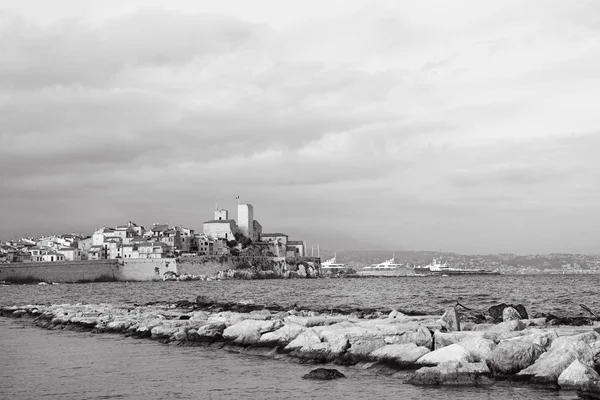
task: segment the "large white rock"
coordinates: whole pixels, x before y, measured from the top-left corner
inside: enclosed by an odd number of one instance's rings
[[[301,317],[292,315],[285,318],[285,323],[294,323],[306,327],[323,326],[330,325],[346,321],[348,321],[348,317],[344,316],[323,316],[305,317]]]
[[[471,356],[474,362],[480,362],[485,360],[494,349],[496,345],[494,341],[478,336],[467,338],[457,343],[461,346],[467,350]]]
[[[442,348],[426,354],[417,360],[417,364],[426,365],[437,365],[446,362],[452,361],[464,363],[469,363],[473,362],[472,356],[470,354],[466,349],[461,346],[457,344],[453,344]]]
[[[422,346],[430,348],[432,347],[433,337],[430,331],[425,327],[419,327],[413,331],[406,331],[399,335],[387,336],[384,338],[385,344],[396,344],[413,343],[418,346]]]
[[[434,367],[424,367],[419,369],[415,373],[406,383],[416,385],[438,385],[461,386],[490,385],[495,382],[489,377],[490,371],[484,362],[476,363],[445,362]]]
[[[446,330],[450,332],[455,331],[461,331],[460,320],[460,315],[456,309],[456,307],[448,307],[440,319],[441,324]]]
[[[583,340],[571,339],[573,340],[560,340],[565,338],[560,338],[555,340],[548,351],[540,356],[538,360],[532,365],[517,374],[521,376],[530,376],[535,382],[557,382],[558,378],[567,367],[576,359],[588,366],[593,366],[593,352],[590,346]]]
[[[350,340],[350,347],[347,351],[348,354],[358,356],[364,357],[368,355],[376,350],[381,348],[385,346],[386,344],[384,340],[380,338],[373,339],[359,339],[354,341]]]
[[[521,317],[517,310],[512,307],[505,307],[502,314],[503,320],[504,322],[509,321],[517,320],[521,320]]]
[[[435,331],[433,335],[433,341],[435,350],[445,347],[449,345],[458,343],[469,338],[478,337],[483,337],[484,332],[476,331],[468,331],[452,332],[444,333],[446,332]]]
[[[540,356],[544,350],[542,347],[530,341],[518,340],[504,340],[499,343],[486,358],[486,362],[490,370],[496,374],[514,374],[533,364]]]
[[[276,343],[280,345],[286,345],[298,337],[306,328],[302,326],[296,324],[288,323],[283,326],[277,330],[272,332],[268,332],[262,335],[259,342],[262,343]]]
[[[279,329],[282,325],[281,320],[256,320],[246,319],[226,328],[223,332],[223,339],[233,340],[237,343],[242,344],[252,344],[256,343],[260,340],[261,334]]]
[[[370,358],[381,361],[390,361],[402,364],[403,363],[411,364],[415,362],[426,354],[430,352],[430,349],[411,343],[404,344],[397,344],[387,345],[371,352],[369,356]]]
[[[525,324],[520,320],[512,320],[497,324],[485,330],[488,332],[504,332],[521,331],[525,328]]]
[[[596,380],[600,380],[600,375],[591,367],[582,363],[578,360],[574,360],[559,376],[558,381],[559,386],[563,389],[581,389],[587,384]]]
[[[160,325],[153,328],[152,327],[151,334],[152,338],[168,338],[170,337],[180,329],[179,327],[166,325]]]
[[[286,350],[294,350],[303,348],[303,347],[318,343],[321,343],[321,339],[318,333],[313,329],[311,328],[306,330],[300,334],[285,347]]]

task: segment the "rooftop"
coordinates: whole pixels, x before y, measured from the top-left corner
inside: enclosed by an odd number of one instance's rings
[[[287,237],[289,236],[283,233],[264,233],[260,235],[263,237],[274,237],[283,236]]]
[[[287,244],[290,245],[304,245],[304,242],[302,241],[288,241]]]
[[[203,222],[206,224],[211,223],[227,223],[232,224],[230,223],[235,223],[236,221],[232,219],[229,219],[225,220],[211,220]]]

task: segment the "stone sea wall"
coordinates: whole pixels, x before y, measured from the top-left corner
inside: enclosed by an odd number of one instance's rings
[[[59,262],[21,263],[0,264],[0,281],[20,283],[43,282],[68,283],[102,281],[143,281],[162,280],[166,271],[177,272],[175,259],[164,259],[102,260],[71,261]]]
[[[0,281],[20,283],[45,282],[67,283],[101,281],[148,281],[170,279],[226,279],[308,278],[320,276],[320,258],[289,258],[234,256],[201,256],[195,257],[148,259],[131,259],[76,261],[33,263],[20,263],[0,264]]]
[[[492,385],[498,380],[510,379],[530,382],[552,388],[573,389],[596,394],[600,393],[600,333],[600,325],[574,327],[555,325],[545,318],[526,318],[512,307],[504,307],[499,323],[473,323],[452,307],[443,315],[408,316],[394,310],[387,314],[357,312],[347,315],[292,309],[243,303],[218,304],[199,296],[196,302],[183,301],[173,304],[140,306],[132,308],[121,308],[105,304],[20,305],[0,308],[0,315],[18,318],[30,317],[37,326],[52,329],[66,329],[99,333],[108,332],[158,340],[179,345],[212,346],[231,351],[276,358],[289,357],[301,362],[352,365],[393,376],[395,371],[408,369],[414,372],[406,383],[417,385]]]
[[[0,264],[0,281],[15,282],[21,282],[36,281],[66,283],[83,282],[87,282],[99,280],[117,280],[119,275],[117,260],[99,260],[95,261],[74,261],[31,263],[20,263]]]

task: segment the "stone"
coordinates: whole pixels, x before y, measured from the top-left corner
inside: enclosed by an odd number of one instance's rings
[[[152,338],[158,339],[163,338],[169,338],[180,329],[177,327],[166,325],[160,325],[153,328],[152,327],[151,334]]]
[[[402,313],[394,309],[395,310],[392,310],[388,316],[389,321],[390,320],[394,320],[405,317],[405,314]]]
[[[283,323],[279,320],[260,320],[246,319],[228,327],[223,332],[223,338],[229,340],[234,340],[236,343],[245,345],[259,343],[261,336],[261,334],[279,329]]]
[[[312,344],[321,343],[321,339],[318,333],[313,329],[307,329],[299,335],[286,346],[285,350],[289,351],[304,348],[302,347],[308,346]]]
[[[449,307],[444,313],[441,318],[442,325],[446,330],[450,332],[455,331],[461,331],[460,324],[460,315],[456,309],[456,307]]]
[[[491,317],[493,321],[498,321],[502,320],[503,311],[506,307],[510,306],[504,303],[500,303],[502,304],[491,306],[488,310],[488,312]]]
[[[446,362],[450,361],[454,361],[464,363],[469,363],[473,361],[472,357],[466,349],[461,346],[457,344],[453,344],[434,351],[426,354],[417,360],[417,364],[426,365],[437,365]]]
[[[497,324],[487,329],[486,332],[506,332],[521,331],[525,329],[525,324],[520,320],[511,320],[513,321],[508,321]]]
[[[449,345],[458,343],[466,339],[474,337],[483,337],[484,333],[483,332],[475,331],[446,332],[435,331],[433,335],[433,345],[434,350],[440,349]]]
[[[508,321],[519,320],[521,319],[521,315],[512,307],[507,307],[503,310],[502,317],[502,318],[504,322]]]
[[[277,330],[272,332],[268,332],[262,335],[258,343],[268,344],[266,343],[273,343],[279,345],[286,345],[298,337],[306,328],[302,326],[295,324],[288,323]]]
[[[321,326],[330,325],[346,321],[348,320],[348,317],[342,316],[311,316],[301,317],[292,315],[284,319],[286,323],[293,323],[307,327]]]
[[[490,355],[493,350],[495,349],[496,345],[492,340],[486,339],[482,337],[475,336],[475,337],[466,338],[458,343],[461,346],[467,350],[471,356],[474,362],[484,362],[486,358]]]
[[[350,347],[347,351],[347,354],[357,357],[365,357],[367,356],[376,350],[384,347],[386,344],[383,339],[379,338],[368,340],[370,339],[359,339],[354,341],[350,341]]]
[[[531,378],[534,382],[547,383],[556,383],[558,378],[567,367],[576,359],[588,366],[593,366],[593,352],[590,346],[582,340],[573,339],[569,340],[560,340],[568,338],[561,337],[553,342],[548,351],[540,356],[538,360],[532,365],[518,373],[519,376]]]
[[[200,326],[197,330],[197,341],[204,341],[208,340],[210,341],[214,340],[221,339],[226,325],[222,323],[210,323]]]
[[[520,314],[521,319],[529,319],[529,317],[525,307],[521,304],[519,304],[517,305],[512,307]]]
[[[558,378],[558,383],[561,389],[582,389],[587,384],[600,379],[600,375],[591,367],[582,363],[578,360],[574,360],[560,375]]]
[[[431,351],[429,349],[422,346],[418,346],[413,343],[407,343],[405,344],[397,344],[387,345],[375,350],[369,354],[369,358],[379,361],[383,361],[392,362],[396,364],[414,364],[419,359]]]
[[[311,371],[303,376],[302,375],[302,379],[317,380],[330,380],[334,379],[345,378],[345,375],[336,369],[320,368],[316,369]]]
[[[522,340],[504,340],[499,343],[492,351],[485,360],[491,372],[498,375],[514,374],[532,365],[540,356],[544,351],[543,347],[530,341]]]
[[[433,342],[433,337],[431,333],[427,328],[423,327],[419,327],[414,331],[407,331],[402,333],[398,335],[390,336],[386,336],[384,339],[386,344],[396,344],[413,343],[419,346],[423,346],[431,349]]]
[[[474,363],[446,362],[434,367],[424,367],[416,371],[413,376],[405,382],[413,385],[432,385],[455,386],[473,386],[490,385],[494,384],[494,380],[489,377],[490,371],[484,362]]]

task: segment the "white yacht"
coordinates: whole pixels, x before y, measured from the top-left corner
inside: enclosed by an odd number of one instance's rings
[[[402,276],[415,275],[415,271],[410,267],[408,265],[395,262],[395,254],[393,257],[380,263],[367,266],[357,271],[358,276]]]
[[[336,257],[337,255],[338,254],[334,253],[334,257],[321,263],[321,268],[323,272],[329,271],[330,272],[335,272],[346,269],[346,264],[341,263],[337,263]]]

